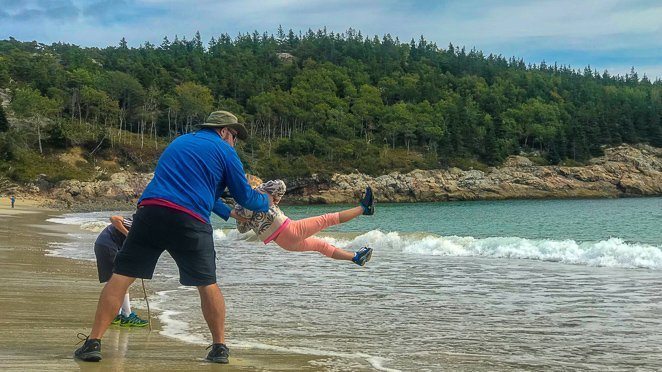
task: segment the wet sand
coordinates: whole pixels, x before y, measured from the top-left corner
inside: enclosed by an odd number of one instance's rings
[[[103,361],[96,363],[76,362],[72,356],[78,341],[76,333],[89,333],[101,286],[97,281],[95,263],[44,256],[48,241],[66,241],[60,225],[50,224],[44,220],[63,213],[57,211],[37,208],[35,203],[22,202],[13,209],[3,203],[0,209],[0,370],[115,370],[119,371],[160,370],[207,370],[230,371],[263,370],[317,370],[314,356],[281,353],[265,350],[232,348],[232,340],[227,340],[231,350],[230,365],[220,365],[203,361],[207,352],[203,347],[182,342],[159,334],[160,326],[152,313],[153,330],[111,327],[102,340]],[[142,298],[142,288],[135,283],[131,290],[132,298]]]

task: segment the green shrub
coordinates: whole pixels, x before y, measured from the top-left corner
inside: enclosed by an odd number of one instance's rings
[[[471,169],[479,170],[485,172],[489,169],[489,166],[475,159],[467,158],[452,158],[448,160],[448,165],[452,167],[456,167],[465,170],[473,170]]]
[[[253,165],[254,174],[264,179],[287,178],[292,178],[307,177],[314,173],[321,174],[329,174],[328,165],[316,158],[310,155],[299,157],[290,157],[290,158],[274,155],[273,157],[261,159]]]
[[[425,168],[425,161],[423,157],[420,153],[411,151],[409,152],[404,149],[397,149],[385,148],[380,151],[378,164],[379,168],[378,173],[382,174],[395,171],[406,172],[418,168]],[[376,174],[374,171],[370,173]]]
[[[22,142],[21,133],[15,130],[13,130],[6,132],[0,132],[0,160],[5,161],[10,161],[16,159],[18,152],[20,148],[19,144]]]
[[[36,180],[40,174],[46,174],[45,178],[50,182],[58,182],[62,180],[73,179],[84,181],[91,180],[94,176],[94,169],[90,164],[79,163],[75,166],[60,161],[54,156],[46,155],[42,156],[35,152],[27,150],[22,150],[18,152],[17,160],[11,162],[8,174],[15,181],[24,183]]]
[[[98,145],[102,138],[109,136],[109,129],[101,126],[93,126],[87,123],[80,123],[76,120],[72,121],[67,119],[62,119],[50,125],[46,129],[49,138],[46,142],[53,147],[60,148],[66,148],[70,146],[81,146],[91,151]],[[110,141],[108,140],[101,146],[110,146]]]
[[[549,164],[549,162],[545,157],[541,156],[528,156],[527,158],[532,161],[535,165],[542,166],[550,165]]]

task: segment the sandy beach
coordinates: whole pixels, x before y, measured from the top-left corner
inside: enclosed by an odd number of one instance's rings
[[[254,370],[315,370],[312,356],[279,353],[271,351],[233,348],[230,339],[231,359],[229,366],[208,363],[203,359],[206,354],[204,347],[185,343],[160,335],[160,325],[152,314],[153,330],[111,327],[102,341],[103,360],[99,363],[76,362],[72,356],[78,340],[76,334],[89,332],[101,286],[97,281],[95,263],[45,256],[48,242],[66,240],[62,227],[46,222],[47,218],[62,214],[58,211],[39,208],[38,200],[17,200],[15,210],[5,203],[0,206],[0,279],[3,284],[0,289],[0,370],[158,370],[221,370],[225,371]],[[142,290],[138,283],[131,288],[133,298],[142,298]]]

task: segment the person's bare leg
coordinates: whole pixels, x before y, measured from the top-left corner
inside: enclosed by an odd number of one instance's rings
[[[93,328],[89,336],[90,339],[101,339],[112,321],[117,315],[118,310],[122,303],[128,288],[135,280],[135,278],[117,274],[113,274],[102,290],[97,306]]]
[[[224,338],[225,306],[224,296],[216,283],[210,285],[197,287],[200,295],[202,312],[212,335],[213,343],[225,343]]]
[[[339,221],[340,223],[344,223],[349,221],[357,217],[363,213],[363,207],[359,206],[353,208],[339,212]]]

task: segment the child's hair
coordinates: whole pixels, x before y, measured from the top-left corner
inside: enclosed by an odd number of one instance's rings
[[[256,187],[256,190],[270,194],[273,198],[275,202],[279,201],[286,192],[286,186],[284,181],[278,179],[276,180],[271,180],[264,183]]]

